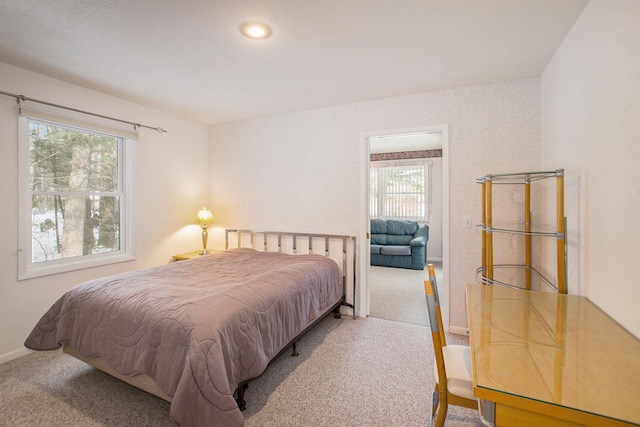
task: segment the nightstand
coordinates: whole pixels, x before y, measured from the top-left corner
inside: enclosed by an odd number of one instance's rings
[[[199,252],[201,251],[197,250],[199,251],[194,251],[186,253],[175,255],[173,255],[171,260],[172,262],[179,261],[188,260],[199,257],[200,256]]]
[[[171,262],[173,262],[187,260],[193,259],[203,255],[200,255],[200,250],[196,250],[198,251],[194,251],[176,255],[172,255]],[[219,250],[213,250],[209,249],[208,251],[209,255],[210,253],[219,252]]]

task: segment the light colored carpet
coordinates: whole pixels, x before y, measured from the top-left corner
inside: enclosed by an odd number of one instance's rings
[[[427,270],[413,270],[409,269],[375,266],[370,266],[370,316],[378,318],[427,326],[429,325],[424,290],[424,281],[428,276]],[[433,262],[438,283],[442,283],[442,264]]]
[[[60,351],[34,352],[16,360],[0,365],[0,426],[88,426],[174,426],[169,417],[169,403],[125,384]]]
[[[292,358],[288,352],[276,359],[263,375],[250,383],[246,396],[245,426],[427,426],[430,394],[433,387],[433,353],[428,329],[424,326],[372,318],[360,319],[327,317],[299,342],[300,357]],[[34,353],[0,366],[0,426],[170,426],[168,403],[118,381],[59,351]],[[482,426],[475,411],[450,406],[446,426]],[[465,343],[465,337],[450,335],[449,343]]]

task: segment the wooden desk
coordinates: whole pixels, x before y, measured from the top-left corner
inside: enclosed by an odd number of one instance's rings
[[[467,295],[474,392],[477,397],[489,402],[488,409],[494,412],[497,426],[619,426],[640,425],[640,341],[624,329],[585,297],[547,293],[476,284],[468,284]]]

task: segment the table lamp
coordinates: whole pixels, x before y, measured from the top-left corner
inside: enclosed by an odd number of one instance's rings
[[[208,231],[207,230],[207,223],[213,221],[213,216],[211,211],[208,208],[204,207],[198,211],[197,218],[197,223],[201,224],[202,230],[202,237],[203,249],[199,253],[203,255],[208,253],[207,248]]]

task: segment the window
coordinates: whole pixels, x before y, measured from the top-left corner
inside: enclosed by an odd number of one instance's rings
[[[79,126],[73,121],[53,121],[26,116],[21,118],[20,147],[20,250],[19,263],[20,279],[67,271],[131,259],[129,248],[126,216],[127,208],[126,182],[124,178],[127,137],[105,132],[98,126]]]
[[[384,161],[370,162],[370,217],[377,219],[401,219],[427,222],[429,210],[428,196],[429,178],[429,161],[425,159],[418,160]]]

